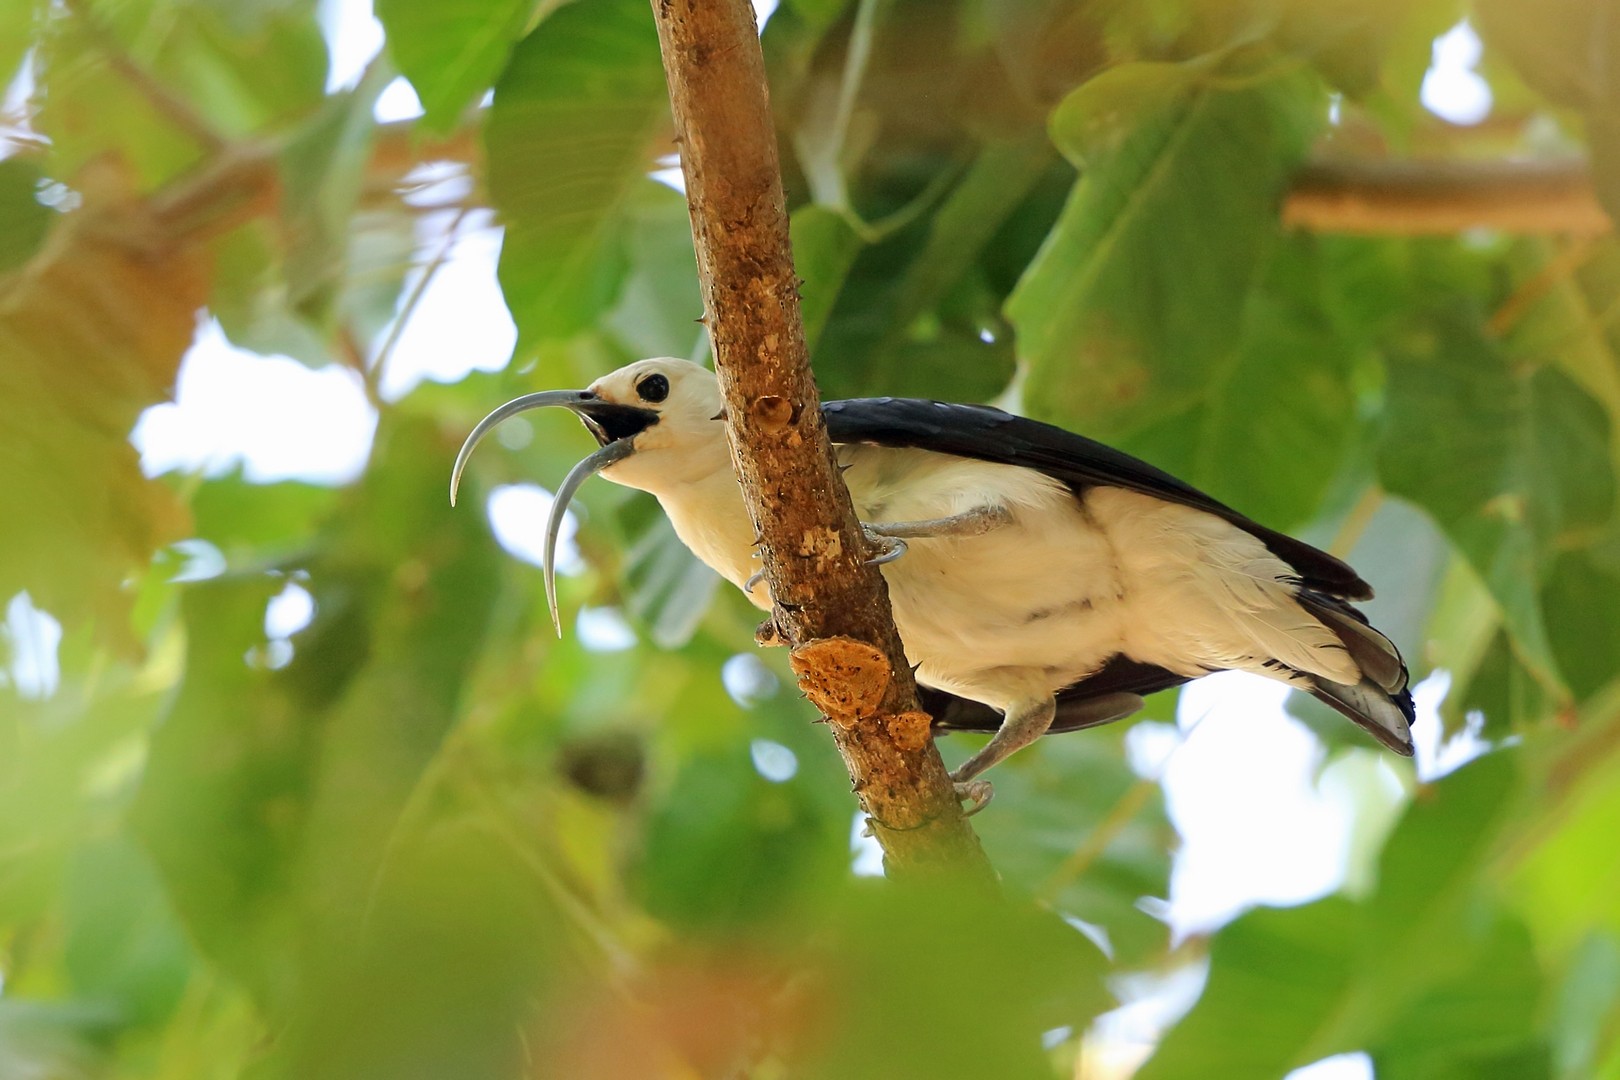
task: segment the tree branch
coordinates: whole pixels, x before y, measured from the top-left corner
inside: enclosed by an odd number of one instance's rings
[[[1381,157],[1312,161],[1300,171],[1285,199],[1284,220],[1290,226],[1317,232],[1342,232],[1381,235],[1445,235],[1473,228],[1489,228],[1512,234],[1550,234],[1601,235],[1613,226],[1596,197],[1586,161],[1546,162],[1502,160],[1453,160],[1393,161]],[[479,175],[479,146],[472,123],[439,141],[422,142],[407,121],[380,126],[368,178],[373,191],[391,192],[408,169],[427,160],[464,161]],[[648,170],[661,150],[648,151]]]
[[[963,816],[915,695],[915,685],[893,622],[886,588],[869,555],[822,420],[804,339],[772,118],[753,10],[748,0],[652,0],[673,108],[711,340],[714,346],[733,458],[760,541],[764,572],[774,598],[773,624],[790,645],[801,688],[827,715],[858,795],[894,872],[966,871],[987,882],[994,876]]]
[[[1396,235],[1452,234],[1476,227],[1517,234],[1563,233],[1592,236],[1608,232],[1613,225],[1595,195],[1586,162],[1483,161],[1466,162],[1322,161],[1306,167],[1296,177],[1284,207],[1284,224],[1314,231]]]

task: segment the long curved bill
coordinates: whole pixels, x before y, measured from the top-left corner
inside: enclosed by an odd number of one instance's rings
[[[555,494],[548,519],[543,554],[543,575],[548,606],[557,636],[562,637],[555,581],[555,549],[566,510],[574,495],[585,480],[605,468],[631,455],[635,449],[632,441],[625,439],[607,444],[576,464],[565,477]]]
[[[565,513],[574,495],[586,479],[635,452],[633,439],[626,437],[609,442],[574,466],[556,492],[547,523],[542,566],[548,607],[558,636],[562,635],[555,585],[555,550]],[[609,438],[588,414],[588,409],[625,408],[603,404],[592,391],[560,390],[536,392],[518,397],[498,407],[481,420],[468,435],[456,457],[450,483],[450,503],[455,505],[461,477],[470,456],[483,437],[505,420],[519,413],[539,408],[558,406],[569,408],[582,415],[599,439]]]
[[[596,399],[589,391],[569,390],[536,392],[518,397],[498,407],[481,420],[468,435],[459,451],[454,464],[450,484],[450,504],[455,507],[460,479],[472,453],[483,437],[505,420],[519,413],[538,408],[560,406],[577,410]]]

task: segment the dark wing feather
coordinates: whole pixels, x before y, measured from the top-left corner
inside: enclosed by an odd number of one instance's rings
[[[1064,483],[1078,493],[1097,485],[1123,488],[1210,513],[1251,534],[1297,572],[1304,586],[1332,596],[1353,600],[1371,599],[1372,588],[1342,561],[1310,545],[1259,524],[1154,466],[1093,440],[1044,423],[1012,415],[992,407],[895,398],[868,398],[824,402],[823,413],[832,442],[915,448],[1033,469]]]
[[[1095,673],[1057,693],[1057,712],[1049,733],[1053,734],[1100,726],[1122,718],[1141,706],[1141,697],[1186,683],[1187,678],[1153,665],[1135,661],[1117,654]],[[1000,710],[934,688],[918,685],[919,702],[932,717],[934,728],[939,731],[995,732],[1000,726],[1004,717]],[[1135,703],[1126,711],[1100,713],[1093,706],[1100,702],[1131,700]]]

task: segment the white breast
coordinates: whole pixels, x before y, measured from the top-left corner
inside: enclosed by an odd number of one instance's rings
[[[1214,515],[1117,488],[1093,488],[1081,499],[1059,482],[1036,471],[919,450],[846,445],[838,451],[860,519],[871,523],[936,519],[995,504],[1011,511],[1012,523],[976,536],[910,539],[907,554],[884,566],[898,629],[922,682],[999,708],[1051,694],[1089,675],[1118,653],[1191,677],[1230,667],[1277,675],[1263,665],[1269,659],[1350,684],[1360,676],[1335,637],[1293,602],[1292,570],[1255,538]],[[698,557],[739,588],[761,567],[739,487],[728,469],[705,480],[658,494],[679,536]],[[770,606],[763,582],[749,597],[762,609]]]

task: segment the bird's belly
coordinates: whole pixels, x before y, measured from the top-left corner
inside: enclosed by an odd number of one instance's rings
[[[1107,536],[1093,528],[1067,492],[1061,501],[1016,507],[1012,523],[979,536],[913,540],[906,555],[885,567],[898,629],[921,681],[997,707],[1050,694],[1094,672],[1122,648],[1124,611],[1118,561]]]

